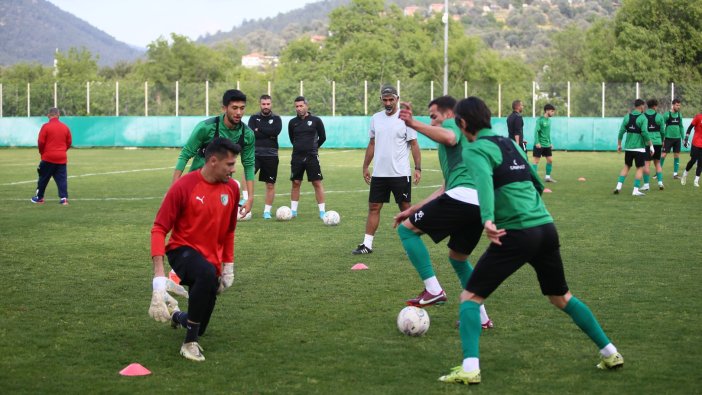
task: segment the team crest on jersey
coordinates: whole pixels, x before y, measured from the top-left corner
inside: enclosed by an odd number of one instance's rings
[[[307,125],[310,126],[312,125],[312,121],[310,120],[311,121],[307,121]]]
[[[227,206],[229,202],[229,195],[227,194],[221,194],[220,199],[221,197],[221,202],[223,206]]]
[[[273,119],[271,119],[267,122],[270,124],[274,123],[273,122]]]
[[[414,214],[415,223],[421,220],[423,218],[424,214],[422,210],[418,211]]]

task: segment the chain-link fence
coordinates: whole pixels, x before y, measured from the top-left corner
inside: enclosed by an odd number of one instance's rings
[[[280,115],[295,115],[294,98],[303,94],[308,100],[311,113],[324,116],[369,115],[381,109],[379,94],[381,85],[389,83],[398,87],[402,101],[412,101],[418,115],[426,115],[426,105],[433,98],[440,96],[444,90],[441,84],[430,81],[409,80],[377,82],[367,81],[340,82],[332,81],[248,81],[187,83],[176,82],[166,85],[152,85],[147,82],[115,81],[74,84],[26,84],[0,83],[0,117],[23,117],[45,115],[49,107],[58,107],[66,116],[199,116],[219,113],[221,109],[221,96],[225,90],[236,87],[249,96],[248,116],[258,111],[257,98],[264,93],[273,97],[273,110]],[[519,99],[524,103],[524,116],[539,115],[544,104],[551,103],[557,107],[557,116],[570,117],[617,117],[629,112],[635,98],[658,99],[660,112],[667,110],[673,97],[682,99],[684,116],[690,116],[702,110],[702,83],[672,83],[668,84],[567,82],[546,84],[528,81],[499,84],[466,82],[449,86],[448,92],[455,97],[479,96],[486,102],[497,118],[510,114],[512,100]]]

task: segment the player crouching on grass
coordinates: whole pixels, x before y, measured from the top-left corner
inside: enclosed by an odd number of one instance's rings
[[[569,292],[560,253],[558,235],[551,216],[545,207],[540,195],[544,188],[535,171],[529,165],[523,151],[511,140],[496,135],[491,128],[491,113],[483,101],[475,96],[459,101],[455,110],[457,124],[469,142],[464,159],[476,185],[482,220],[486,234],[491,243],[476,265],[460,298],[459,316],[461,324],[459,329],[464,359],[462,365],[455,368],[448,374],[438,378],[442,382],[464,384],[480,384],[481,374],[479,363],[479,339],[482,331],[479,309],[486,299],[505,280],[527,262],[535,269],[542,292],[552,304],[569,315],[575,323],[600,348],[601,360],[597,367],[603,369],[611,369],[623,366],[624,359],[607,337],[589,308]]]
[[[171,186],[156,216],[151,233],[151,251],[154,273],[152,299],[148,315],[160,322],[170,322],[173,328],[185,327],[187,331],[180,352],[185,358],[196,361],[204,361],[203,351],[198,342],[198,337],[204,334],[215,306],[217,295],[232,285],[234,277],[233,255],[234,249],[234,238],[240,194],[238,186],[230,176],[234,171],[237,157],[241,149],[238,145],[224,138],[216,138],[205,149],[205,165],[198,171],[189,173]],[[181,280],[181,284],[189,287],[188,312],[179,311],[177,303],[167,292],[173,285],[165,276],[163,254],[168,256],[169,264]],[[170,239],[165,246],[165,237],[170,231]]]

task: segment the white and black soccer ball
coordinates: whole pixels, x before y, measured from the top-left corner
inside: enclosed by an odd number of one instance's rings
[[[292,211],[289,207],[285,206],[280,206],[276,211],[276,219],[280,221],[287,221],[291,219],[292,219]]]
[[[333,210],[329,211],[326,211],[322,219],[324,224],[332,226],[338,225],[339,224],[341,219],[339,213]]]
[[[421,308],[413,306],[407,306],[400,311],[397,318],[397,324],[399,331],[409,336],[422,336],[428,331],[430,324],[430,320],[428,312]]]
[[[252,217],[252,212],[250,211],[244,216],[242,216],[239,212],[237,215],[238,221],[247,221],[251,219]]]

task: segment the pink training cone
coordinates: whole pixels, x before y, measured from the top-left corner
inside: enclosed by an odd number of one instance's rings
[[[175,284],[179,285],[180,283],[180,279],[178,275],[172,270],[169,273],[169,277]]]
[[[552,193],[552,190],[548,189],[550,188],[546,188],[542,191],[545,193]]]
[[[132,363],[120,371],[119,374],[125,376],[143,376],[151,374],[151,371],[147,369],[138,363]]]
[[[578,178],[578,181],[586,181],[586,178],[582,177]]]
[[[365,270],[370,269],[365,264],[361,263],[356,263],[358,264],[353,265],[351,269],[352,270]]]

